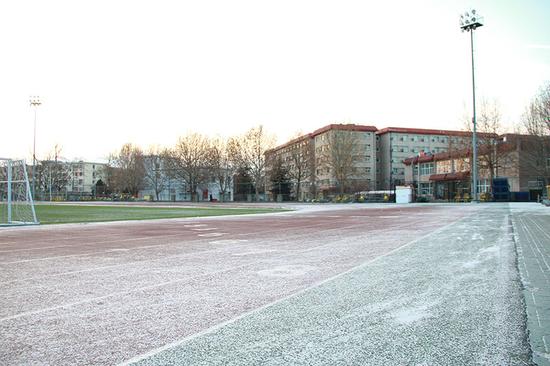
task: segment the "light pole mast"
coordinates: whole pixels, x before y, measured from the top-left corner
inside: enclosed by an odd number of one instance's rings
[[[472,183],[471,194],[473,202],[478,202],[478,183],[477,152],[477,134],[476,111],[475,84],[474,50],[474,30],[479,27],[483,26],[483,17],[479,16],[475,10],[471,10],[470,12],[466,12],[460,16],[460,27],[463,32],[466,31],[470,32],[471,44],[472,79],[472,85],[473,91],[472,95],[473,99],[473,116],[472,121],[473,125],[472,142],[472,148],[473,154],[471,167],[472,175]]]
[[[31,96],[29,99],[30,106],[35,108],[34,109],[34,121],[33,144],[33,156],[32,179],[32,193],[33,199],[35,196],[35,191],[36,169],[36,129],[37,113],[37,109],[42,103],[39,96]]]

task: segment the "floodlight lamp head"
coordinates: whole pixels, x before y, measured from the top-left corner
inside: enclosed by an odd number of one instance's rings
[[[479,15],[475,9],[473,9],[469,12],[465,12],[462,16],[461,14],[461,24],[460,26],[462,30],[470,31],[482,26],[483,26],[483,17],[479,16]]]

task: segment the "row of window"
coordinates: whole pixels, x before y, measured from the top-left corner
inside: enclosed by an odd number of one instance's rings
[[[433,195],[434,183],[432,182],[429,182],[425,183],[420,183],[419,186],[419,194],[422,195]],[[477,189],[478,193],[485,193],[490,192],[490,188],[489,179],[479,179],[478,182]]]
[[[435,143],[446,144],[450,142],[454,144],[463,143],[465,142],[465,138],[458,137],[454,137],[450,138],[447,136],[420,135],[411,135],[413,136],[405,135],[397,135],[393,136],[389,136],[391,141],[408,142],[431,142]]]

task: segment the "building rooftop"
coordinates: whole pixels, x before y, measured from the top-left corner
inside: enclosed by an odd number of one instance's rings
[[[472,135],[472,132],[468,131],[448,130],[427,129],[415,128],[389,127],[377,131],[376,134],[380,135],[393,132],[394,133],[422,134],[428,135],[459,136],[466,136],[468,137]],[[478,132],[477,135],[479,136],[492,137],[496,137],[499,135],[492,133],[486,133]]]

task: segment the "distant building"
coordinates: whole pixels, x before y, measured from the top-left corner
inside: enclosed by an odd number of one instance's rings
[[[542,138],[532,136],[513,134],[506,134],[498,137],[494,145],[481,146],[478,150],[478,193],[491,193],[494,178],[506,178],[510,192],[524,192],[526,199],[534,200],[543,193],[544,187],[550,180],[550,137]],[[402,160],[405,167],[405,184],[414,185],[417,194],[436,200],[459,200],[470,196],[471,188],[471,148],[431,154],[422,153],[416,157],[412,157]]]
[[[351,124],[331,124],[295,139],[266,152],[267,169],[268,175],[274,161],[279,158],[290,173],[292,188],[292,194],[294,199],[302,200],[314,198],[320,194],[325,195],[338,192],[339,184],[335,167],[327,161],[333,150],[340,149],[341,156],[348,152],[353,160],[352,165],[352,173],[347,177],[346,182],[350,189],[359,190],[374,189],[376,177],[376,127]],[[298,169],[304,170],[302,175],[296,173]]]
[[[157,201],[192,201],[193,196],[189,186],[181,179],[175,178],[169,175],[162,165],[162,161],[157,162],[158,166],[156,166],[145,156],[145,176],[143,188],[138,193],[138,199]],[[198,184],[196,191],[196,196],[198,201],[225,201],[223,202],[233,201],[233,177],[228,177],[228,181],[226,185],[229,188],[222,194],[217,178],[208,174],[208,169],[204,169],[206,178],[203,182]]]
[[[315,157],[315,177],[317,185],[317,189],[324,195],[332,193],[337,193],[339,189],[338,175],[334,167],[324,161],[334,152],[330,150],[340,150],[345,154],[347,149],[352,155],[352,173],[349,179],[347,192],[354,191],[363,191],[376,189],[376,172],[377,168],[376,155],[376,127],[351,124],[331,124],[313,132]],[[338,140],[337,133],[344,132],[350,133],[354,146],[347,146],[346,141]],[[337,151],[337,155],[342,152]],[[343,146],[336,146],[339,144]]]
[[[76,161],[78,162],[69,162],[65,163],[69,169],[69,178],[66,189],[68,195],[82,196],[86,195],[95,196],[98,181],[101,185],[106,183],[106,169],[107,164],[94,162]]]
[[[459,149],[463,149],[471,145],[472,133],[465,131],[437,130],[429,129],[389,127],[381,130],[377,131],[377,143],[379,166],[379,174],[377,178],[378,188],[384,190],[392,189],[397,185],[403,185],[405,182],[405,167],[403,160],[412,156],[417,156],[422,153],[435,154]],[[496,139],[498,135],[478,133],[479,138],[483,138]]]
[[[421,155],[431,155],[467,149],[471,145],[472,133],[465,131],[441,130],[410,128],[390,127],[379,130],[373,126],[369,126],[350,124],[331,124],[279,146],[266,152],[266,158],[268,162],[268,170],[274,159],[280,159],[290,172],[296,169],[296,154],[310,154],[308,172],[300,183],[300,192],[294,192],[293,196],[300,200],[336,193],[339,183],[334,170],[327,166],[323,160],[329,148],[332,137],[340,131],[350,131],[356,140],[353,149],[353,168],[354,172],[350,179],[348,190],[352,192],[372,190],[389,190],[406,183],[404,159]],[[499,138],[496,134],[478,133],[479,141],[495,141]],[[292,183],[297,186],[296,178],[291,178]],[[435,169],[431,165],[426,165],[425,169]],[[429,185],[424,188],[429,189]]]

